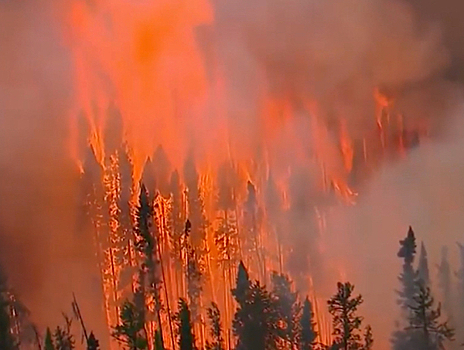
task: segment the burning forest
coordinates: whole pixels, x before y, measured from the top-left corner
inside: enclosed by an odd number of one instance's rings
[[[5,147],[0,152],[0,264],[0,350],[46,349],[172,350],[371,349],[419,350],[458,349],[464,341],[464,262],[462,161],[464,40],[457,34],[464,8],[458,1],[446,0],[444,5],[412,0],[291,0],[103,0],[35,1],[0,3],[0,46],[6,47],[0,58],[0,135]]]

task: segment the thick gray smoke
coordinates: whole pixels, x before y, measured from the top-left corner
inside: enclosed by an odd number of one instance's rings
[[[227,109],[239,129],[250,126],[249,115],[256,110],[255,101],[261,92],[263,77],[267,83],[266,87],[274,96],[288,98],[297,107],[309,96],[319,101],[328,120],[342,116],[347,119],[352,135],[371,127],[374,108],[372,93],[376,86],[397,96],[397,109],[411,120],[432,116],[440,132],[436,139],[414,151],[408,159],[395,164],[385,164],[363,191],[356,207],[339,209],[333,214],[340,226],[330,227],[329,233],[336,243],[327,254],[327,259],[340,256],[348,262],[354,275],[346,276],[355,282],[367,301],[368,316],[385,342],[393,320],[384,316],[394,307],[395,276],[401,266],[395,257],[398,241],[411,223],[431,248],[461,240],[463,197],[462,132],[451,132],[464,127],[458,85],[450,82],[464,79],[464,52],[463,21],[459,18],[464,6],[460,0],[433,1],[357,0],[287,0],[217,0],[213,2],[216,18],[215,27],[198,32],[206,53],[215,52],[225,74],[229,92]],[[0,152],[0,258],[10,276],[13,285],[33,311],[33,318],[44,324],[55,324],[70,300],[72,290],[88,301],[87,309],[98,308],[93,292],[98,288],[87,272],[91,263],[91,242],[75,236],[75,193],[78,174],[67,150],[71,79],[72,68],[61,37],[59,1],[11,1],[0,1],[0,138],[2,145]],[[431,260],[438,261],[438,250],[431,249]],[[205,54],[206,64],[213,58]]]
[[[92,275],[85,277],[87,271],[92,271],[87,263],[93,255],[91,239],[80,245],[84,237],[75,236],[75,202],[78,174],[75,164],[69,157],[69,124],[68,120],[71,84],[70,77],[71,69],[67,52],[64,48],[56,15],[57,7],[49,1],[20,2],[16,1],[1,1],[0,6],[0,138],[0,263],[6,271],[11,285],[18,293],[20,298],[31,310],[33,320],[40,326],[54,326],[63,322],[61,311],[69,312],[73,291],[83,299],[84,314],[91,310],[98,310],[99,304],[92,304],[98,297],[98,284],[92,285]],[[92,327],[100,322],[88,320]]]

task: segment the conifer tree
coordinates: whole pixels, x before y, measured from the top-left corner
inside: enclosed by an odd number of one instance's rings
[[[435,308],[434,299],[431,294],[429,288],[418,281],[415,295],[413,296],[414,304],[409,306],[410,312],[409,320],[410,324],[407,328],[412,334],[411,339],[410,348],[424,350],[436,350],[443,349],[444,342],[447,340],[451,341],[454,340],[454,330],[448,326],[447,322],[440,322],[441,312],[441,307],[439,303]]]
[[[114,327],[112,335],[116,340],[128,348],[128,350],[146,350],[148,346],[144,328],[145,322],[143,311],[132,302],[126,300],[122,306],[120,314],[120,323]],[[136,299],[135,295],[133,299]]]
[[[224,343],[220,314],[219,308],[216,303],[212,302],[211,306],[207,310],[208,317],[210,321],[210,332],[211,342],[207,342],[207,347],[206,345],[207,350],[225,350]]]
[[[274,295],[266,290],[258,281],[250,282],[248,274],[242,263],[241,263],[238,270],[236,287],[232,293],[238,305],[235,314],[233,322],[233,330],[234,334],[237,338],[237,343],[236,350],[253,350],[258,349],[269,350],[277,348],[279,337],[279,329],[280,319],[278,310],[277,301]]]
[[[315,328],[315,323],[313,319],[313,313],[311,303],[308,297],[306,297],[303,307],[302,315],[300,321],[300,335],[299,340],[300,346],[299,350],[312,350],[314,347],[317,334],[316,335]]]
[[[417,273],[417,278],[422,281],[423,284],[427,286],[430,285],[430,280],[428,262],[427,252],[424,244],[422,241],[421,246],[421,248],[419,258],[419,263]]]
[[[163,337],[161,315],[163,308],[161,297],[162,282],[160,268],[160,262],[157,255],[158,249],[158,240],[156,236],[152,231],[152,225],[153,207],[150,200],[148,192],[142,183],[139,198],[139,203],[136,214],[137,222],[135,229],[136,245],[137,249],[142,256],[143,260],[141,268],[141,279],[140,283],[142,287],[139,292],[143,294],[145,284],[144,277],[147,276],[148,286],[148,292],[152,295],[154,302],[154,307],[157,319],[158,329],[159,329],[162,343],[164,344]],[[135,305],[141,308],[145,305]],[[142,313],[141,309],[138,313]]]
[[[363,350],[372,350],[374,341],[373,336],[372,329],[370,325],[368,325],[365,330],[364,337],[364,345],[362,349]]]
[[[292,283],[286,274],[278,274],[274,272],[271,277],[273,288],[273,293],[276,299],[277,307],[281,321],[281,325],[279,334],[282,342],[285,348],[290,349],[297,348],[299,343],[298,339],[300,334],[300,323],[299,321],[301,317],[302,307],[298,297],[298,293],[292,290]]]
[[[399,278],[401,285],[401,289],[399,292],[399,302],[403,309],[407,310],[409,305],[412,303],[415,292],[415,276],[413,264],[416,252],[416,241],[414,232],[410,226],[407,235],[405,239],[400,241],[401,246],[397,256],[403,259],[403,270]]]
[[[363,302],[362,295],[353,296],[354,286],[348,282],[337,284],[337,292],[328,302],[329,312],[333,318],[333,325],[334,345],[338,348],[346,350],[356,350],[362,348],[360,329],[363,318],[357,315],[357,309]]]
[[[179,350],[195,350],[195,340],[193,332],[193,326],[191,320],[191,316],[189,308],[187,303],[182,297],[179,301],[178,312],[176,316],[177,329],[178,337],[178,342]]]
[[[417,274],[414,270],[413,264],[416,252],[416,240],[414,232],[410,226],[408,232],[404,240],[400,240],[400,249],[397,255],[398,257],[403,259],[402,271],[398,279],[399,279],[401,286],[398,292],[398,304],[400,305],[402,313],[402,319],[397,324],[397,329],[393,332],[391,341],[395,350],[409,350],[410,338],[410,334],[404,328],[409,316],[409,306],[414,304],[413,297],[415,293]]]
[[[87,340],[87,350],[100,350],[100,347],[99,342],[96,338],[93,332],[91,332]]]
[[[73,336],[71,332],[71,328],[72,320],[65,315],[63,315],[65,320],[65,325],[62,327],[58,326],[54,332],[54,336],[55,350],[71,350],[75,349],[75,341]]]
[[[49,328],[47,328],[46,333],[45,339],[44,342],[44,350],[55,350],[55,348],[53,340],[52,334]]]

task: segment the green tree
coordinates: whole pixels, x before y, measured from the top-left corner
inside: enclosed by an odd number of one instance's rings
[[[300,335],[299,340],[300,346],[300,350],[312,350],[315,344],[315,341],[317,334],[315,331],[315,323],[313,319],[313,315],[311,303],[308,297],[306,297],[303,307],[302,315],[300,321]]]
[[[148,292],[153,298],[158,327],[160,333],[161,341],[164,345],[162,328],[161,313],[163,310],[163,305],[161,299],[161,293],[162,285],[160,261],[157,256],[158,250],[158,242],[157,235],[152,233],[152,227],[153,207],[147,190],[142,183],[139,198],[139,204],[136,210],[137,223],[134,231],[136,239],[136,245],[137,249],[143,258],[143,263],[141,269],[142,273],[140,278],[141,290],[144,290],[145,282],[143,277],[147,277]],[[141,309],[145,305],[135,305]]]
[[[211,306],[207,310],[208,317],[210,321],[211,326],[210,331],[211,342],[207,342],[207,347],[206,345],[207,350],[225,350],[221,322],[221,317],[219,309],[216,303],[212,302]]]
[[[410,312],[409,320],[410,324],[407,328],[407,330],[412,332],[412,336],[411,349],[432,350],[444,349],[444,342],[447,340],[451,341],[454,340],[454,330],[448,326],[447,322],[440,322],[441,312],[441,307],[439,303],[437,307],[435,307],[434,299],[431,294],[429,287],[423,285],[423,283],[417,282],[417,293],[413,296],[414,304],[409,306]]]
[[[404,239],[400,241],[400,248],[397,255],[399,258],[403,259],[402,271],[398,279],[401,285],[400,289],[398,292],[398,304],[400,305],[402,313],[402,319],[397,324],[397,328],[394,332],[391,339],[394,350],[409,350],[410,336],[409,332],[404,329],[404,325],[406,325],[409,315],[409,306],[414,304],[413,297],[416,291],[416,283],[417,275],[414,269],[413,264],[416,252],[416,240],[414,232],[410,226],[407,235]]]
[[[93,332],[91,332],[87,340],[87,350],[99,350],[100,348],[99,342],[96,338]]]
[[[182,297],[179,301],[178,310],[176,317],[177,328],[178,340],[178,345],[180,350],[195,350],[195,340],[193,332],[193,326],[191,320],[191,314],[187,303]]]
[[[338,347],[345,350],[353,350],[362,348],[360,329],[363,318],[357,315],[357,309],[363,302],[362,295],[353,296],[354,286],[348,282],[337,284],[338,291],[332,298],[328,300],[329,313],[333,316],[333,326],[334,344]]]
[[[233,332],[237,339],[237,343],[236,350],[252,350],[259,349],[268,350],[277,349],[279,334],[280,314],[279,316],[277,301],[274,295],[266,290],[258,281],[250,282],[248,274],[242,263],[240,263],[238,272],[236,288],[231,291],[238,305],[234,316],[233,325]]]
[[[370,325],[368,325],[365,330],[364,337],[364,343],[363,350],[372,350],[374,341],[373,336],[372,329]]]
[[[55,350],[73,350],[75,347],[75,341],[71,331],[72,320],[64,314],[65,324],[63,327],[58,326],[55,330],[54,336]]]
[[[145,321],[143,313],[135,304],[127,300],[126,300],[122,306],[120,313],[120,323],[113,328],[112,336],[119,342],[131,350],[145,350],[148,346],[144,327]]]
[[[44,344],[44,350],[55,350],[55,346],[53,340],[53,338],[51,332],[49,328],[47,328]]]
[[[430,277],[428,263],[428,257],[427,253],[426,248],[423,242],[421,244],[421,248],[419,257],[419,261],[417,273],[417,278],[422,281],[423,284],[428,286],[430,283]]]
[[[301,317],[302,307],[301,303],[299,302],[298,293],[294,291],[293,292],[292,283],[287,275],[282,274],[278,274],[274,272],[271,277],[273,288],[273,293],[276,299],[277,307],[281,322],[280,321],[281,326],[279,330],[281,341],[286,349],[292,349],[298,347],[300,331],[300,323],[299,321]]]

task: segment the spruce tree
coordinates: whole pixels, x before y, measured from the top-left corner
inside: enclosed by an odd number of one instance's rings
[[[430,293],[430,289],[421,282],[417,282],[416,294],[413,296],[414,304],[409,306],[410,314],[409,320],[410,324],[406,329],[412,333],[411,339],[410,348],[424,350],[436,350],[443,349],[444,342],[447,340],[451,341],[454,340],[454,330],[448,326],[447,322],[440,322],[441,312],[441,305],[435,306],[434,299]]]
[[[273,288],[273,293],[276,299],[277,308],[281,322],[281,326],[279,330],[279,335],[284,347],[289,349],[296,348],[299,342],[300,329],[300,325],[299,321],[301,317],[302,307],[298,297],[298,293],[294,291],[293,292],[292,283],[287,275],[282,274],[278,274],[274,272],[271,277]]]
[[[353,296],[354,286],[348,282],[337,284],[337,293],[330,299],[328,301],[329,312],[333,318],[333,327],[334,343],[335,347],[346,350],[356,350],[362,348],[360,329],[363,318],[357,315],[357,309],[363,302],[362,295]]]
[[[267,291],[265,287],[260,285],[258,281],[250,281],[246,270],[241,262],[238,272],[236,288],[231,291],[238,305],[234,316],[233,325],[233,332],[237,339],[237,343],[236,350],[253,350],[258,349],[269,350],[278,348],[280,317],[276,298],[273,294]]]
[[[221,323],[221,318],[219,309],[216,303],[212,302],[211,306],[207,310],[208,317],[210,321],[210,334],[211,342],[207,342],[207,347],[206,345],[207,350],[225,350],[224,343],[223,333]]]
[[[368,325],[365,330],[364,337],[364,345],[362,349],[363,350],[372,350],[374,341],[373,336],[372,329],[370,325]]]
[[[99,342],[96,338],[93,332],[91,332],[87,340],[87,350],[99,350],[100,348]]]
[[[44,342],[44,350],[56,350],[54,344],[52,334],[49,328],[47,328],[46,333],[46,334]]]
[[[313,313],[311,303],[308,297],[306,297],[303,307],[302,315],[300,321],[300,334],[299,341],[300,345],[299,350],[312,350],[315,344],[316,337],[317,335],[315,331],[315,323],[313,319]]]
[[[75,349],[75,341],[73,336],[71,332],[71,328],[72,320],[65,315],[63,315],[65,320],[65,325],[62,327],[58,326],[55,330],[54,335],[55,350],[71,350]]]
[[[179,301],[178,312],[176,316],[177,329],[178,337],[178,342],[179,350],[195,350],[195,340],[193,332],[193,326],[191,320],[191,316],[190,311],[188,305],[185,300],[181,298]]]
[[[415,293],[417,274],[414,270],[413,264],[416,252],[416,240],[414,232],[410,226],[407,235],[404,239],[400,241],[400,248],[397,255],[399,258],[403,259],[402,271],[398,279],[399,279],[401,286],[398,292],[398,304],[400,305],[402,313],[401,314],[402,319],[397,324],[397,329],[393,332],[391,340],[394,350],[409,350],[410,334],[404,329],[404,325],[407,324],[409,313],[409,306],[414,304],[413,297]]]
[[[424,244],[422,241],[421,246],[421,248],[419,257],[419,261],[417,273],[417,278],[422,281],[423,284],[427,286],[430,285],[430,280],[428,262],[428,258],[426,249]]]
[[[412,299],[415,292],[415,274],[413,264],[416,252],[416,241],[414,232],[410,226],[406,238],[400,241],[400,249],[397,255],[403,259],[403,270],[399,278],[401,285],[401,289],[399,292],[399,303],[405,311],[411,303],[413,299]]]
[[[161,341],[164,345],[163,337],[161,315],[163,308],[161,297],[162,281],[161,277],[160,264],[158,257],[158,237],[152,231],[152,226],[153,208],[148,191],[142,183],[140,191],[139,202],[136,212],[137,223],[134,231],[136,239],[136,246],[143,259],[140,277],[141,290],[139,292],[143,294],[145,284],[144,277],[147,276],[148,288],[148,292],[153,298],[158,327],[160,331]],[[137,312],[142,313],[142,308],[146,308],[142,301],[140,305],[136,305],[140,310]]]
[[[114,327],[112,335],[116,340],[125,346],[130,350],[146,350],[148,346],[144,328],[145,322],[143,311],[132,302],[126,300],[123,304],[120,313],[120,323]]]

